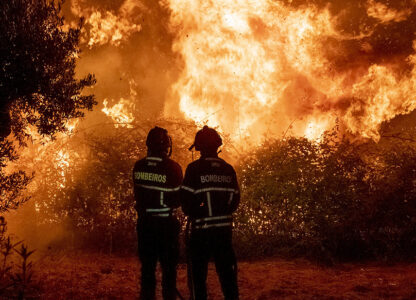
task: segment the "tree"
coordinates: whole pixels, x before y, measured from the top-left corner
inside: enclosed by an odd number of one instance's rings
[[[7,175],[2,171],[6,166],[6,161],[8,161],[16,159],[16,155],[13,149],[12,144],[8,141],[1,141],[0,144],[0,213],[4,212],[11,208],[16,208],[19,204],[23,202],[28,199],[23,198],[19,198],[21,189],[24,189],[29,182],[31,177],[27,176],[23,171],[12,172],[14,173]]]
[[[80,37],[81,24],[76,28],[66,28],[61,13],[61,1],[56,2],[45,0],[11,0],[0,2],[0,64],[1,68],[0,77],[0,144],[1,150],[0,155],[0,212],[19,205],[16,200],[20,190],[26,185],[30,178],[21,172],[6,174],[4,170],[7,162],[16,158],[11,142],[7,138],[11,134],[23,146],[26,135],[25,128],[29,125],[33,125],[41,135],[53,136],[56,132],[65,131],[65,125],[68,120],[75,118],[82,117],[84,109],[91,110],[95,102],[93,95],[83,95],[81,90],[95,83],[95,77],[90,74],[78,81],[75,77],[76,58],[80,52],[78,45]]]

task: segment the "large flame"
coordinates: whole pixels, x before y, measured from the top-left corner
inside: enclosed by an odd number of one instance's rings
[[[117,12],[108,10],[104,11],[101,11],[94,7],[89,7],[87,10],[82,8],[80,1],[75,0],[72,1],[71,10],[76,15],[84,18],[85,26],[84,34],[82,40],[89,48],[110,44],[116,46],[120,46],[121,42],[129,39],[132,34],[140,32],[141,26],[137,20],[137,16],[133,15],[138,4],[134,4],[134,1],[127,1],[119,8]]]
[[[343,57],[345,51],[339,44],[353,41],[362,43],[363,51],[372,51],[371,46],[364,40],[373,34],[377,24],[402,21],[409,17],[411,10],[397,11],[372,0],[367,2],[367,14],[379,22],[371,28],[364,28],[354,36],[338,29],[338,16],[332,16],[328,7],[318,8],[312,5],[293,8],[276,1],[222,0],[206,1],[170,0],[171,16],[171,30],[177,34],[173,47],[183,58],[185,66],[180,78],[173,87],[173,94],[178,96],[180,108],[188,118],[215,126],[236,136],[243,132],[254,139],[274,128],[279,128],[282,133],[289,122],[300,119],[293,127],[296,134],[316,139],[338,119],[348,132],[377,140],[380,124],[415,108],[415,72],[400,79],[396,77],[394,70],[388,66],[373,64],[340,72],[334,70],[334,62]],[[409,63],[413,67],[414,59]]]
[[[264,135],[294,134],[318,141],[323,132],[338,123],[343,129],[356,136],[378,140],[380,123],[416,109],[416,73],[416,44],[403,55],[391,60],[378,60],[373,37],[382,34],[387,41],[391,31],[376,31],[392,24],[404,22],[414,15],[414,7],[392,6],[381,1],[371,0],[361,3],[363,18],[371,21],[355,30],[346,30],[340,21],[350,8],[346,6],[334,13],[330,5],[290,5],[291,1],[214,0],[210,1],[166,0],[159,2],[131,0],[103,3],[97,0],[71,0],[69,10],[75,17],[85,17],[83,46],[85,51],[80,61],[80,70],[96,73],[98,81],[95,92],[102,106],[100,111],[87,115],[85,121],[74,121],[67,124],[66,134],[58,134],[56,140],[46,140],[37,134],[35,128],[27,128],[27,133],[43,145],[27,149],[20,155],[30,157],[36,151],[36,165],[53,152],[56,168],[64,170],[74,159],[74,153],[65,148],[66,140],[77,133],[76,128],[81,122],[108,123],[109,117],[115,127],[131,127],[132,122],[165,112],[170,116],[180,110],[186,118],[217,127],[236,141],[260,141]]]

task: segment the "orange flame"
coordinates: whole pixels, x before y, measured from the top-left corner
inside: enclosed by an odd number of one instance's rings
[[[117,12],[113,11],[101,11],[93,7],[84,10],[78,0],[73,0],[71,4],[71,10],[74,15],[85,18],[85,25],[83,31],[84,34],[81,41],[86,44],[90,48],[107,44],[115,46],[120,46],[121,43],[127,41],[130,36],[135,33],[140,32],[142,28],[140,24],[138,24],[136,16],[134,15],[136,7],[142,7],[138,4],[132,3],[132,1],[127,1],[121,6]]]
[[[368,5],[367,10],[367,14],[372,17],[381,21],[381,23],[396,22],[400,22],[408,18],[412,12],[410,9],[399,11],[388,7],[384,4],[373,0],[369,0],[367,4]]]
[[[343,49],[337,47],[337,43],[328,41],[363,41],[374,33],[374,28],[366,28],[356,35],[349,35],[338,29],[338,16],[333,16],[328,8],[319,9],[311,5],[296,9],[277,2],[236,0],[206,1],[170,0],[171,16],[171,30],[177,34],[173,47],[183,58],[185,66],[180,78],[172,88],[172,94],[179,97],[179,106],[185,117],[220,128],[236,137],[242,132],[254,139],[277,127],[282,132],[292,120],[302,118],[302,122],[293,126],[295,133],[315,140],[326,130],[333,126],[336,118],[340,121],[348,132],[377,140],[380,124],[415,108],[415,72],[409,77],[397,79],[393,70],[386,66],[374,64],[367,69],[351,75],[352,71],[334,72],[332,57]],[[371,0],[368,3],[367,13],[381,23],[401,21],[409,16],[408,11],[396,11]],[[351,99],[348,108],[337,108],[342,99]],[[362,42],[362,50],[371,51],[371,45]]]
[[[128,38],[132,33],[141,31],[141,26],[136,24],[131,24],[127,19],[121,18],[108,11],[104,13],[97,11],[92,13],[86,21],[87,24],[91,25],[89,32],[89,40],[87,44],[90,48],[96,45],[103,45],[108,43],[115,46],[119,46],[122,40]]]
[[[114,105],[111,107],[107,106],[109,101],[105,98],[103,103],[104,107],[102,110],[107,116],[111,117],[115,124],[114,125],[117,129],[120,125],[120,127],[123,127],[132,128],[132,125],[129,125],[134,121],[134,117],[133,115],[130,111],[132,104],[130,101],[123,98],[120,98],[119,102]]]

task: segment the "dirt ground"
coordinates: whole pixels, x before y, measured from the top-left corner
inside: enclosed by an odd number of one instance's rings
[[[239,261],[239,284],[241,299],[252,300],[285,299],[416,299],[416,263],[410,264],[385,265],[378,263],[354,264],[344,264],[329,268],[316,265],[310,262],[302,260],[265,259],[258,261]],[[34,264],[35,280],[39,286],[37,299],[136,299],[139,291],[139,263],[136,257],[122,257],[94,254],[81,254],[68,256],[61,254],[48,254]],[[214,266],[210,264],[208,283],[209,299],[223,299]],[[178,289],[186,300],[189,296],[186,284],[186,266],[182,263],[178,268]],[[160,273],[158,270],[158,299],[161,299],[160,292]]]

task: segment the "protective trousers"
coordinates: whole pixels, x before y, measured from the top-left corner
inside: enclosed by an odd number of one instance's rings
[[[188,239],[188,284],[191,295],[191,299],[196,300],[206,300],[207,296],[206,283],[209,259],[213,257],[225,300],[235,300],[239,298],[237,280],[237,267],[235,255],[232,245],[232,235],[231,228],[211,228],[202,230],[192,230]]]
[[[160,261],[162,272],[162,294],[164,300],[171,300],[176,299],[176,267],[178,262],[179,252],[178,238],[179,230],[179,222],[173,218],[168,218],[155,220],[155,218],[149,218],[138,222],[137,228],[139,257],[141,262],[141,283],[140,300],[151,300],[155,299],[156,278],[155,275],[157,261]]]

